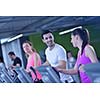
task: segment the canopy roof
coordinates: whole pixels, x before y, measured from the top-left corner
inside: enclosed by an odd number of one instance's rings
[[[45,30],[49,29],[53,31],[60,31],[82,25],[84,26],[85,25],[89,25],[96,24],[96,26],[99,22],[100,24],[100,17],[94,16],[0,16],[0,39],[9,37],[20,34],[21,33],[25,34],[23,35],[28,35],[33,33],[34,34],[38,32],[42,32],[40,31]]]

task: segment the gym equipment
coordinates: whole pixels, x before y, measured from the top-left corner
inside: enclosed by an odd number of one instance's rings
[[[33,81],[31,77],[29,75],[25,70],[24,68],[20,67],[16,67],[15,70],[8,69],[4,67],[1,68],[0,66],[0,82],[3,83],[33,83]]]
[[[90,63],[92,64],[88,64],[84,66],[84,69],[87,75],[89,76],[93,83],[100,83],[100,63]]]
[[[42,81],[45,83],[62,83],[60,80],[59,76],[57,74],[51,66],[41,66],[36,68],[40,73],[42,76]]]
[[[4,83],[14,83],[14,82],[13,78],[9,75],[7,69],[3,68],[1,73],[1,77]]]
[[[18,75],[18,77],[17,75],[18,79],[22,82],[20,83],[33,83],[33,81],[29,74],[27,73],[23,67],[16,67],[16,69],[15,70]]]

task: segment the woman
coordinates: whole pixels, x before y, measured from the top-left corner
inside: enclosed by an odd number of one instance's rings
[[[31,42],[27,41],[25,41],[22,46],[25,53],[26,53],[27,57],[27,63],[26,70],[27,72],[31,72],[32,78],[34,81],[36,77],[36,75],[30,70],[30,66],[31,67],[37,68],[36,67],[41,65],[41,60],[39,55],[33,47]],[[42,79],[41,74],[37,71],[36,70],[37,77],[40,81]]]
[[[85,74],[84,69],[84,67],[83,69],[84,65],[91,63],[95,63],[98,62],[94,48],[89,44],[89,33],[86,29],[80,28],[78,28],[74,30],[71,35],[71,42],[73,46],[73,47],[77,47],[79,49],[77,57],[77,60],[75,65],[73,69],[65,70],[63,70],[59,69],[58,71],[68,74],[77,74],[79,71],[80,78],[82,83],[91,83],[91,81],[89,77]]]

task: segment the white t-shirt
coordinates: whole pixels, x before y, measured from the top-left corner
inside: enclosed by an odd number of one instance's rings
[[[58,63],[60,60],[67,61],[66,52],[64,48],[60,45],[59,44],[55,44],[55,46],[51,51],[49,47],[47,48],[45,52],[47,61],[49,62],[51,66],[56,67],[58,66]],[[65,82],[66,79],[68,82],[72,82],[73,80],[71,76],[66,74],[60,73],[60,78],[62,82]]]

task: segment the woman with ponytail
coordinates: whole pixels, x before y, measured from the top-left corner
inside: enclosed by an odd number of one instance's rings
[[[76,47],[79,49],[77,57],[77,60],[75,65],[73,69],[64,70],[60,69],[58,71],[68,74],[77,74],[79,71],[80,81],[83,83],[91,83],[91,82],[90,78],[86,75],[84,69],[84,65],[91,63],[95,63],[98,62],[96,54],[94,49],[89,43],[89,33],[87,29],[82,28],[78,28],[74,30],[71,35],[71,42],[73,46],[73,47],[77,48]]]
[[[27,58],[27,63],[26,70],[29,74],[30,72],[33,80],[33,82],[36,78],[36,76],[37,74],[37,77],[40,81],[42,78],[42,77],[40,73],[36,70],[36,75],[29,69],[32,67],[35,69],[37,67],[41,66],[41,60],[39,55],[36,51],[34,47],[33,49],[33,46],[31,42],[29,41],[25,41],[22,45],[22,46]]]

